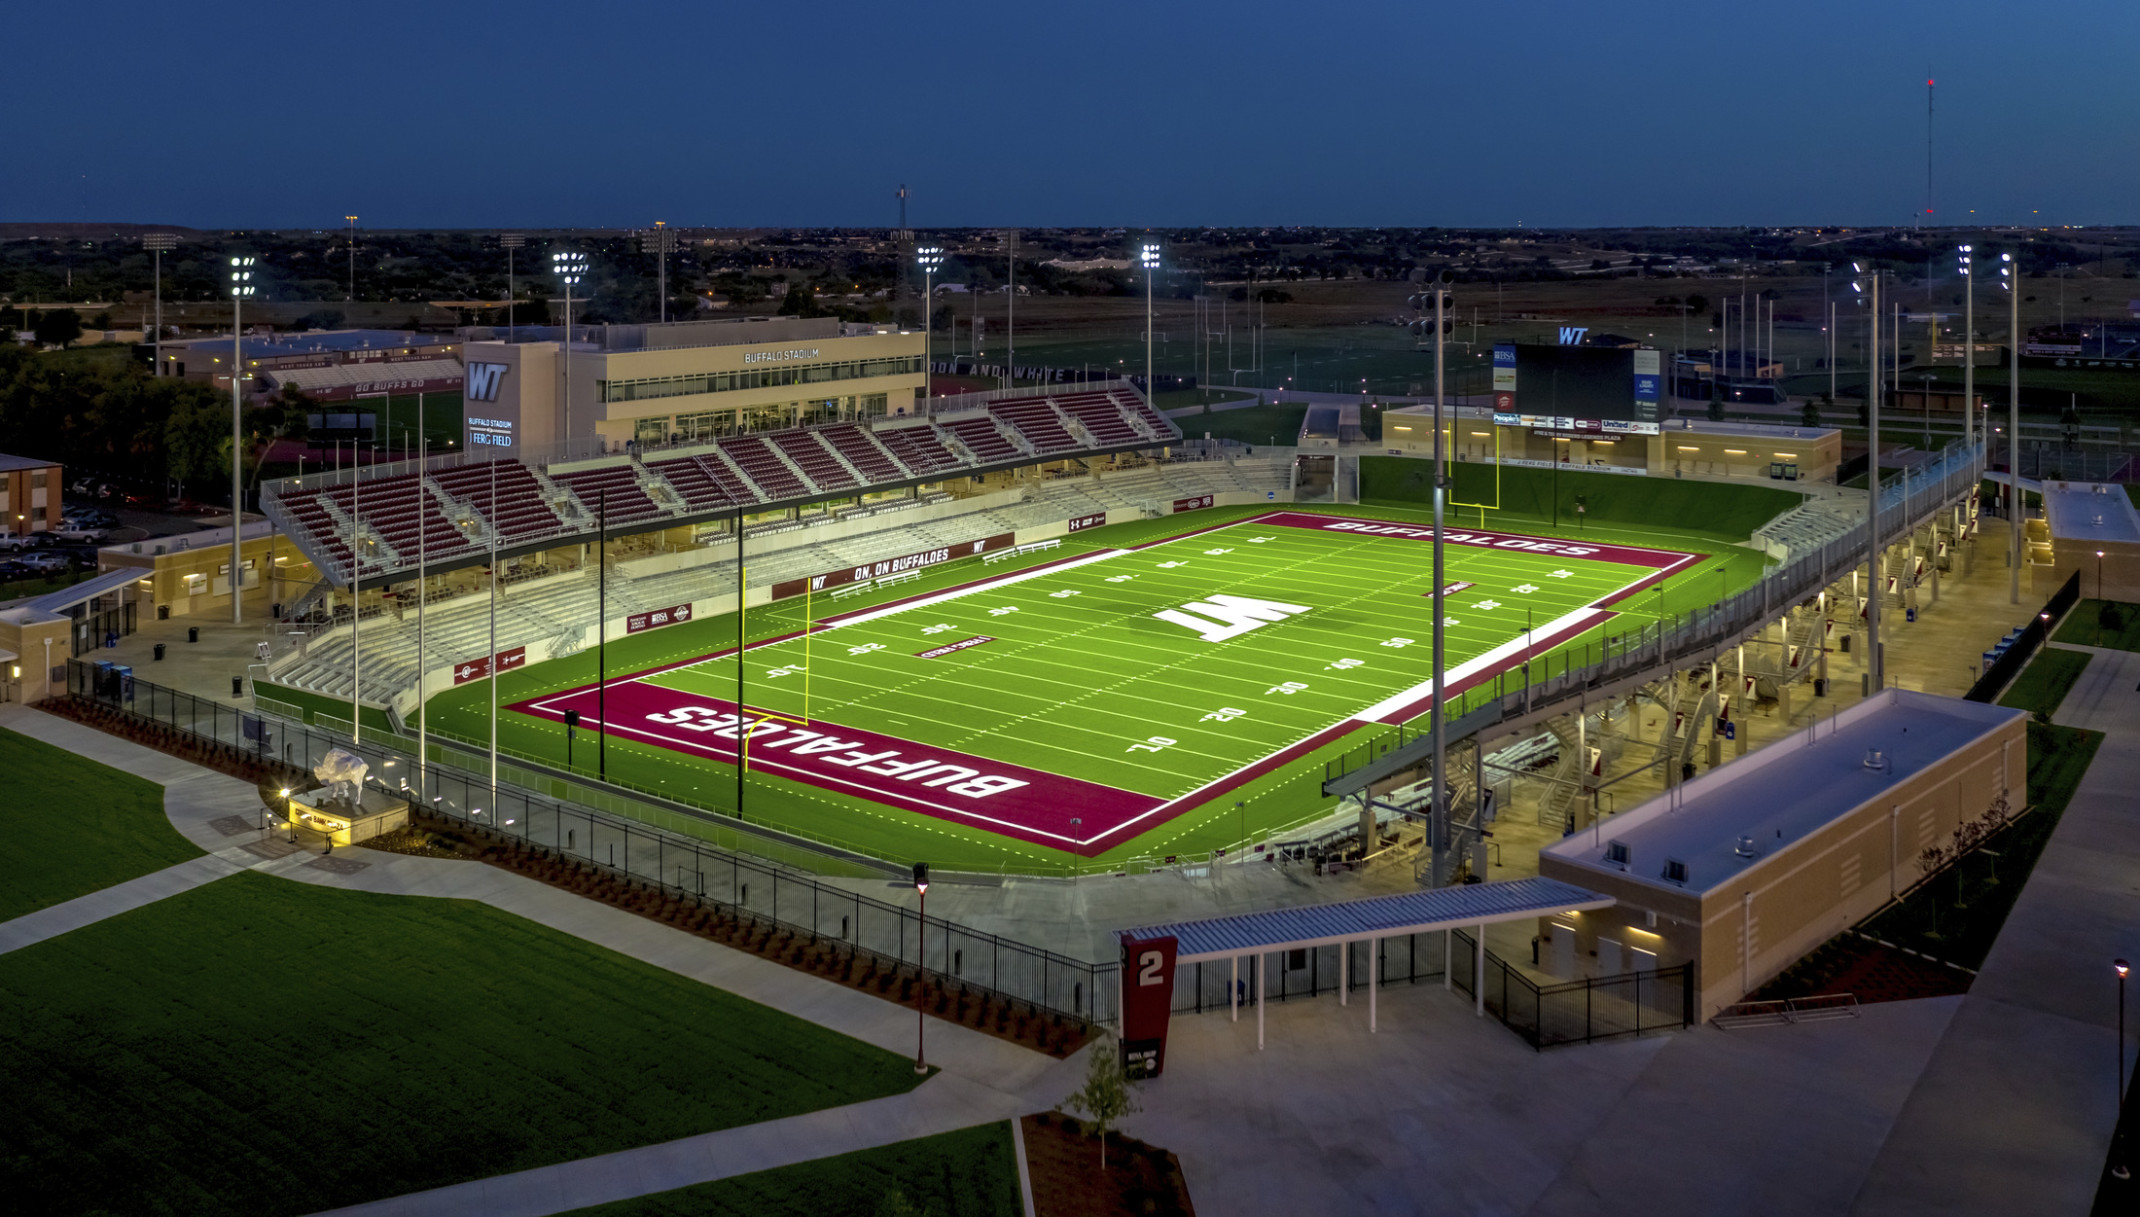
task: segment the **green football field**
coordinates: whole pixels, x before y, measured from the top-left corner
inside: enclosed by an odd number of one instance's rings
[[[1056,874],[1126,867],[1260,839],[1332,809],[1319,790],[1324,762],[1376,738],[1421,709],[1429,668],[1430,546],[1419,541],[1250,524],[1272,507],[1215,509],[1076,532],[1054,549],[985,566],[978,557],[947,562],[897,586],[832,601],[825,593],[749,610],[743,700],[752,710],[750,768],[739,792],[746,820],[875,857],[960,869]],[[502,754],[729,815],[737,809],[735,616],[731,613],[648,631],[500,676],[498,736]],[[1764,558],[1726,535],[1664,524],[1568,529],[1506,511],[1485,524],[1497,532],[1660,549],[1695,557],[1602,617],[1569,617],[1654,572],[1637,564],[1565,555],[1447,546],[1447,580],[1475,585],[1448,597],[1447,660],[1459,690],[1466,666],[1505,671],[1502,688],[1519,688],[1527,637],[1535,671],[1582,663],[1600,640],[1712,601],[1758,577]],[[489,737],[489,682],[476,681],[431,697],[432,738],[479,746]],[[1227,625],[1196,605],[1230,611],[1242,600],[1297,607],[1215,642],[1201,634]],[[1284,510],[1417,527],[1428,514],[1401,504]],[[592,732],[598,664],[604,664],[611,731],[600,749]],[[734,829],[660,813],[662,824],[735,845]],[[1029,784],[950,807],[952,786],[984,790],[1006,778]],[[561,780],[531,781],[546,794],[603,802]],[[560,710],[581,705],[586,720],[569,746]],[[1169,611],[1206,623],[1197,631],[1154,615]],[[990,640],[925,658],[921,653],[978,638]]]

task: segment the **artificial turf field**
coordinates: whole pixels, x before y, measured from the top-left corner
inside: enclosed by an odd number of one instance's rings
[[[1224,847],[1318,813],[1323,761],[1424,710],[1431,548],[1416,537],[1254,522],[1274,508],[1222,508],[1073,533],[1058,550],[989,566],[967,559],[928,569],[920,580],[837,602],[798,598],[748,612],[744,699],[754,720],[744,817],[865,854],[961,869],[1039,873],[1112,868]],[[1637,630],[1657,614],[1702,606],[1758,577],[1763,556],[1732,544],[1797,496],[1760,488],[1714,487],[1714,508],[1665,523],[1572,529],[1508,511],[1462,530],[1665,551],[1648,565],[1559,550],[1447,546],[1447,580],[1474,585],[1449,597],[1448,658],[1454,690],[1465,669],[1518,688],[1526,648],[1537,672],[1577,662],[1605,636]],[[596,682],[592,650],[501,676],[500,747],[563,768],[567,752],[562,710],[582,710],[571,768],[591,775],[596,768],[590,722],[609,711],[608,778],[723,813],[736,807],[734,615],[697,620],[609,642],[604,694],[574,692]],[[1190,608],[1220,595],[1302,607],[1215,642],[1154,614],[1170,611],[1225,624]],[[432,699],[433,731],[470,742],[487,738],[488,685],[480,680]],[[1389,505],[1282,509],[1289,515],[1421,524],[1426,512]],[[1656,490],[1710,496],[1700,487],[1620,478],[1636,507]],[[950,786],[997,790],[945,811]],[[1599,614],[1577,615],[1633,586],[1633,594]],[[992,640],[932,657],[919,653],[976,638]]]

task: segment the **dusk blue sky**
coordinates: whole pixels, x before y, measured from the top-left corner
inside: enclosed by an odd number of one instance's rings
[[[1938,78],[1934,195],[1938,222],[2132,223],[2140,170],[2129,128],[2140,108],[2140,5],[2092,0],[2055,6],[1985,0],[1830,0],[1762,5],[1623,0],[1617,3],[1077,3],[612,3],[406,3],[28,6],[9,15],[11,126],[0,168],[0,219],[156,222],[204,227],[333,227],[354,211],[366,227],[891,225],[897,184],[909,184],[914,225],[1592,225],[1908,223],[1925,195],[1925,73]]]

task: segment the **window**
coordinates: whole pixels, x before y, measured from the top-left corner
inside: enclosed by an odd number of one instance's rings
[[[865,360],[689,376],[597,381],[598,398],[605,403],[625,402],[679,396],[921,373],[921,358],[917,357]]]
[[[1285,954],[1285,968],[1290,971],[1305,970],[1308,965],[1306,948],[1295,948],[1288,950]]]
[[[44,470],[36,470],[31,473],[31,489],[42,489],[47,487],[48,471]]]
[[[665,441],[669,431],[670,416],[654,416],[635,420],[634,427],[634,437],[637,442],[643,444],[659,444]]]
[[[687,440],[704,440],[727,434],[734,430],[732,415],[724,411],[708,411],[676,415],[674,421],[675,431]]]

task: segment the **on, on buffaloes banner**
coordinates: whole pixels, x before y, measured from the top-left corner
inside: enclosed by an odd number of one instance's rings
[[[473,680],[489,678],[491,672],[491,660],[487,657],[463,662],[454,668],[454,684],[459,685]],[[526,648],[522,646],[498,652],[496,656],[498,672],[502,673],[524,666],[526,659]]]
[[[1122,1047],[1124,1068],[1132,1079],[1155,1077],[1162,1072],[1174,981],[1178,943],[1172,935],[1139,940],[1125,935],[1121,939],[1122,958],[1121,969]]]

